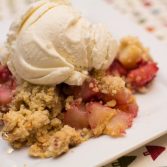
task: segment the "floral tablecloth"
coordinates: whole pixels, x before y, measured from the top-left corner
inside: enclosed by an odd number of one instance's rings
[[[167,0],[104,0],[109,5],[128,17],[132,20],[157,37],[161,41],[167,44]],[[106,167],[167,167],[167,135],[152,142],[133,152],[105,166]],[[15,15],[23,8],[29,3],[35,0],[0,0],[0,20],[3,20],[5,18],[9,18]]]
[[[141,26],[154,35],[160,40],[161,40],[167,43],[167,0],[105,0],[106,2],[114,8],[121,12],[122,14],[126,15],[131,19]]]

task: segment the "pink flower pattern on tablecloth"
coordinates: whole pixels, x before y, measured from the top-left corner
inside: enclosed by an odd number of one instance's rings
[[[126,15],[138,24],[154,35],[159,39],[167,43],[167,0],[105,0],[106,2],[107,3],[125,15]]]

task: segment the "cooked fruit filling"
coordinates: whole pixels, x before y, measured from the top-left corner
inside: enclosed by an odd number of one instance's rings
[[[117,58],[115,60],[107,71],[110,74],[123,77],[126,81],[128,87],[133,91],[138,91],[140,92],[153,80],[157,73],[158,69],[157,65],[152,59],[149,54],[148,49],[144,48],[137,38],[131,37],[127,37],[122,40],[120,46]]]
[[[136,117],[138,109],[135,99],[131,92],[125,87],[125,83],[120,77],[112,76],[105,76],[99,81],[95,79],[90,79],[85,82],[81,87],[73,87],[72,89],[70,86],[68,91],[66,87],[67,92],[74,92],[66,99],[65,118],[65,123],[77,129],[84,128],[90,128],[94,135],[109,134],[114,136],[118,136],[122,135],[125,131],[131,124],[134,117]],[[121,122],[123,118],[123,125]],[[114,120],[115,124],[111,122]],[[118,121],[120,117],[120,122]],[[112,126],[112,128],[109,127]]]
[[[4,66],[0,65],[0,112],[7,112],[8,110],[8,104],[12,101],[12,97],[14,93],[14,91],[16,87],[16,83],[14,78],[7,67],[8,66]]]

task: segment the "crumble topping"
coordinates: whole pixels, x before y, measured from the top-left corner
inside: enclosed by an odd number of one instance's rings
[[[27,82],[25,82],[19,86],[18,87],[16,91],[16,95],[12,101],[10,110],[18,111],[21,107],[22,108],[28,109],[32,111],[41,110],[41,111],[46,110],[50,111],[55,116],[56,116],[61,112],[62,106],[61,101],[61,97],[59,94],[58,89],[57,89],[53,86],[41,86],[33,85]]]
[[[49,136],[47,141],[44,143],[42,143],[38,142],[32,145],[29,150],[29,154],[34,156],[35,157],[56,157],[63,153],[67,152],[70,149],[68,148],[79,144],[82,142],[82,138],[80,135],[80,133],[75,130],[75,129],[68,126],[64,126],[62,129],[53,134]]]
[[[89,130],[85,128],[81,130],[76,130],[66,125],[64,126],[62,121],[63,119],[63,113],[61,112],[62,108],[62,99],[64,98],[59,95],[58,89],[53,86],[38,86],[25,82],[17,88],[16,94],[10,106],[9,112],[1,116],[3,120],[4,124],[2,135],[4,139],[5,139],[16,149],[20,148],[24,146],[30,146],[29,153],[31,156],[44,158],[49,157],[55,157],[63,153],[68,151],[70,147],[72,147],[90,138],[92,134]]]
[[[70,148],[75,146],[87,140],[92,136],[91,132],[87,129],[85,128],[81,130],[76,131],[75,129],[67,125],[66,125],[63,127],[58,131],[53,131],[50,133],[45,133],[42,138],[44,138],[46,139],[42,141],[38,141],[34,144],[30,146],[29,153],[31,156],[36,157],[46,158],[51,157],[56,157],[68,151]]]
[[[123,79],[119,77],[115,76],[106,76],[102,78],[100,86],[101,88],[102,93],[107,94],[115,94],[119,91],[125,87],[125,83]]]
[[[27,144],[28,143],[33,143],[35,138],[39,136],[33,136],[35,135],[43,129],[44,130],[48,130],[48,131],[53,128],[54,128],[58,130],[62,125],[61,121],[56,119],[56,115],[57,116],[61,113],[62,107],[61,97],[58,94],[58,92],[55,87],[43,86],[38,86],[32,85],[26,82],[24,84],[20,85],[17,89],[16,95],[15,96],[12,102],[8,113],[4,114],[3,118],[4,124],[3,133],[6,135],[3,135],[5,139],[9,141],[13,146],[17,148]],[[17,144],[20,143],[19,145]]]
[[[149,51],[148,49],[143,47],[142,43],[136,37],[132,37],[128,36],[128,37],[122,39],[120,45],[118,57],[118,60],[128,69],[132,69],[136,67],[138,62],[143,61],[147,61],[151,59],[149,55]]]

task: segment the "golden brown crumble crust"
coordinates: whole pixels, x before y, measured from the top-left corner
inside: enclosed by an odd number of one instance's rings
[[[40,157],[55,157],[63,153],[68,151],[69,147],[74,146],[84,141],[89,138],[90,138],[91,134],[89,130],[85,129],[78,131],[68,126],[64,126],[62,122],[63,118],[63,114],[61,113],[63,102],[63,98],[59,94],[58,90],[53,86],[38,86],[25,82],[17,88],[16,94],[11,104],[9,112],[3,115],[4,126],[2,134],[4,139],[6,139],[13,147],[17,149],[26,146],[30,146],[29,153],[31,156]]]
[[[123,79],[119,77],[115,76],[106,76],[102,78],[100,82],[100,86],[101,84],[100,88],[102,92],[102,93],[107,94],[115,95],[113,94],[115,94],[122,89],[125,88],[125,83]]]
[[[20,148],[24,146],[29,146],[29,152],[30,156],[45,158],[50,157],[56,157],[68,151],[70,147],[73,147],[94,136],[98,136],[106,133],[106,126],[107,124],[115,114],[115,109],[110,115],[100,122],[96,128],[92,130],[86,129],[77,130],[69,126],[63,124],[64,115],[62,112],[62,108],[68,109],[72,100],[73,102],[73,97],[69,96],[66,100],[60,95],[58,88],[51,86],[43,86],[33,85],[29,83],[25,82],[17,88],[15,97],[14,97],[12,102],[8,113],[4,114],[3,118],[4,124],[2,136],[15,148]],[[105,94],[114,94],[121,90],[125,88],[125,83],[120,77],[110,76],[106,76],[98,79],[98,88]],[[115,106],[114,102],[110,101],[106,106]],[[110,133],[108,129],[108,134]]]
[[[133,37],[130,36],[123,38],[121,41],[118,54],[118,59],[127,69],[131,69],[134,68],[141,59],[145,61],[147,61],[151,59],[150,55],[149,54],[149,50],[142,45],[142,44],[137,37]]]

